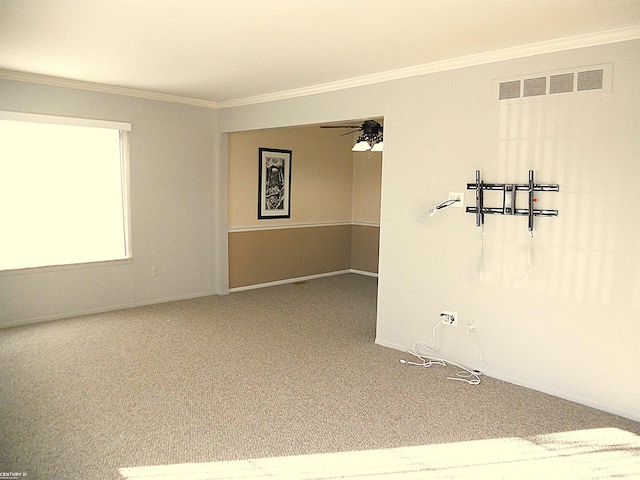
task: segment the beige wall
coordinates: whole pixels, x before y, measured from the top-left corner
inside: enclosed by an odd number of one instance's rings
[[[351,225],[334,225],[332,226],[309,227],[229,232],[229,241],[230,287],[237,288],[333,272],[350,270],[351,254]]]
[[[380,217],[381,182],[382,170],[382,153],[378,152],[353,152],[353,168],[352,221],[355,223],[362,223],[374,225],[379,225]]]
[[[322,129],[316,126],[310,126],[234,133],[229,135],[229,229],[248,228],[270,228],[282,226],[307,225],[343,222],[351,222],[352,194],[352,136],[340,136],[344,132],[331,129]],[[258,151],[260,147],[291,150],[291,218],[257,220],[258,174]]]
[[[374,226],[354,224],[351,227],[351,259],[350,268],[361,272],[378,273],[379,242],[379,234],[380,230],[379,226]]]
[[[298,127],[233,133],[229,135],[229,287],[236,288],[339,271],[357,270],[377,274],[380,201],[381,153],[367,154],[350,152],[355,137],[337,129],[322,129],[317,126]],[[258,172],[258,151],[260,147],[292,150],[291,218],[257,220]]]

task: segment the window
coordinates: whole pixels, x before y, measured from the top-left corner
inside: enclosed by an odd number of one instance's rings
[[[0,112],[0,270],[5,270],[117,260],[130,258],[128,207],[128,132],[131,124],[7,112]]]

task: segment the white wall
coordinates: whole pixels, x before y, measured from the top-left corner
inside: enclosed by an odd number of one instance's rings
[[[216,111],[208,109],[141,99],[18,82],[0,81],[0,109],[5,110],[82,117],[131,122],[130,150],[132,238],[133,261],[89,267],[63,267],[19,272],[0,272],[0,326],[11,325],[90,312],[213,293],[216,288],[214,262],[214,158],[216,154]],[[158,266],[159,276],[153,279],[151,275],[152,264]]]
[[[640,41],[633,41],[488,64],[307,97],[219,111],[220,131],[225,132],[356,118],[385,116],[385,148],[382,175],[381,233],[377,343],[401,349],[409,348],[417,341],[429,343],[441,309],[457,311],[463,324],[457,328],[439,329],[443,357],[485,370],[488,374],[640,420],[640,405],[633,373],[638,370],[637,340],[640,336],[639,188],[640,98],[636,80],[640,77]],[[539,207],[559,209],[558,218],[536,218],[534,237],[529,236],[525,217],[487,216],[484,239],[473,215],[448,208],[429,218],[428,210],[447,197],[448,191],[465,191],[467,182],[473,182],[478,168],[486,181],[526,183],[529,169],[535,169],[538,183],[560,183],[560,193],[539,194]],[[569,95],[506,107],[491,105],[492,80],[503,78],[613,62],[613,94]],[[487,365],[480,360],[478,351],[466,336],[466,324],[473,319]]]

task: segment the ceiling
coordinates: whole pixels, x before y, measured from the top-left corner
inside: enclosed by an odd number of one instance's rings
[[[345,0],[0,0],[0,72],[4,78],[55,79],[101,85],[199,101],[221,107],[283,95],[369,83],[395,75],[410,75],[430,66],[456,65],[454,59],[480,62],[488,53],[519,56],[575,46],[591,38],[640,38],[640,0]]]

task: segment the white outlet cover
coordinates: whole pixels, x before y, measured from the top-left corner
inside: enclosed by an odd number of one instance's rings
[[[458,324],[458,316],[457,312],[447,311],[443,311],[442,310],[441,315],[448,315],[452,317],[453,317],[453,322],[449,323],[448,322],[445,316],[442,317],[443,323],[444,325],[453,326],[457,326]]]

